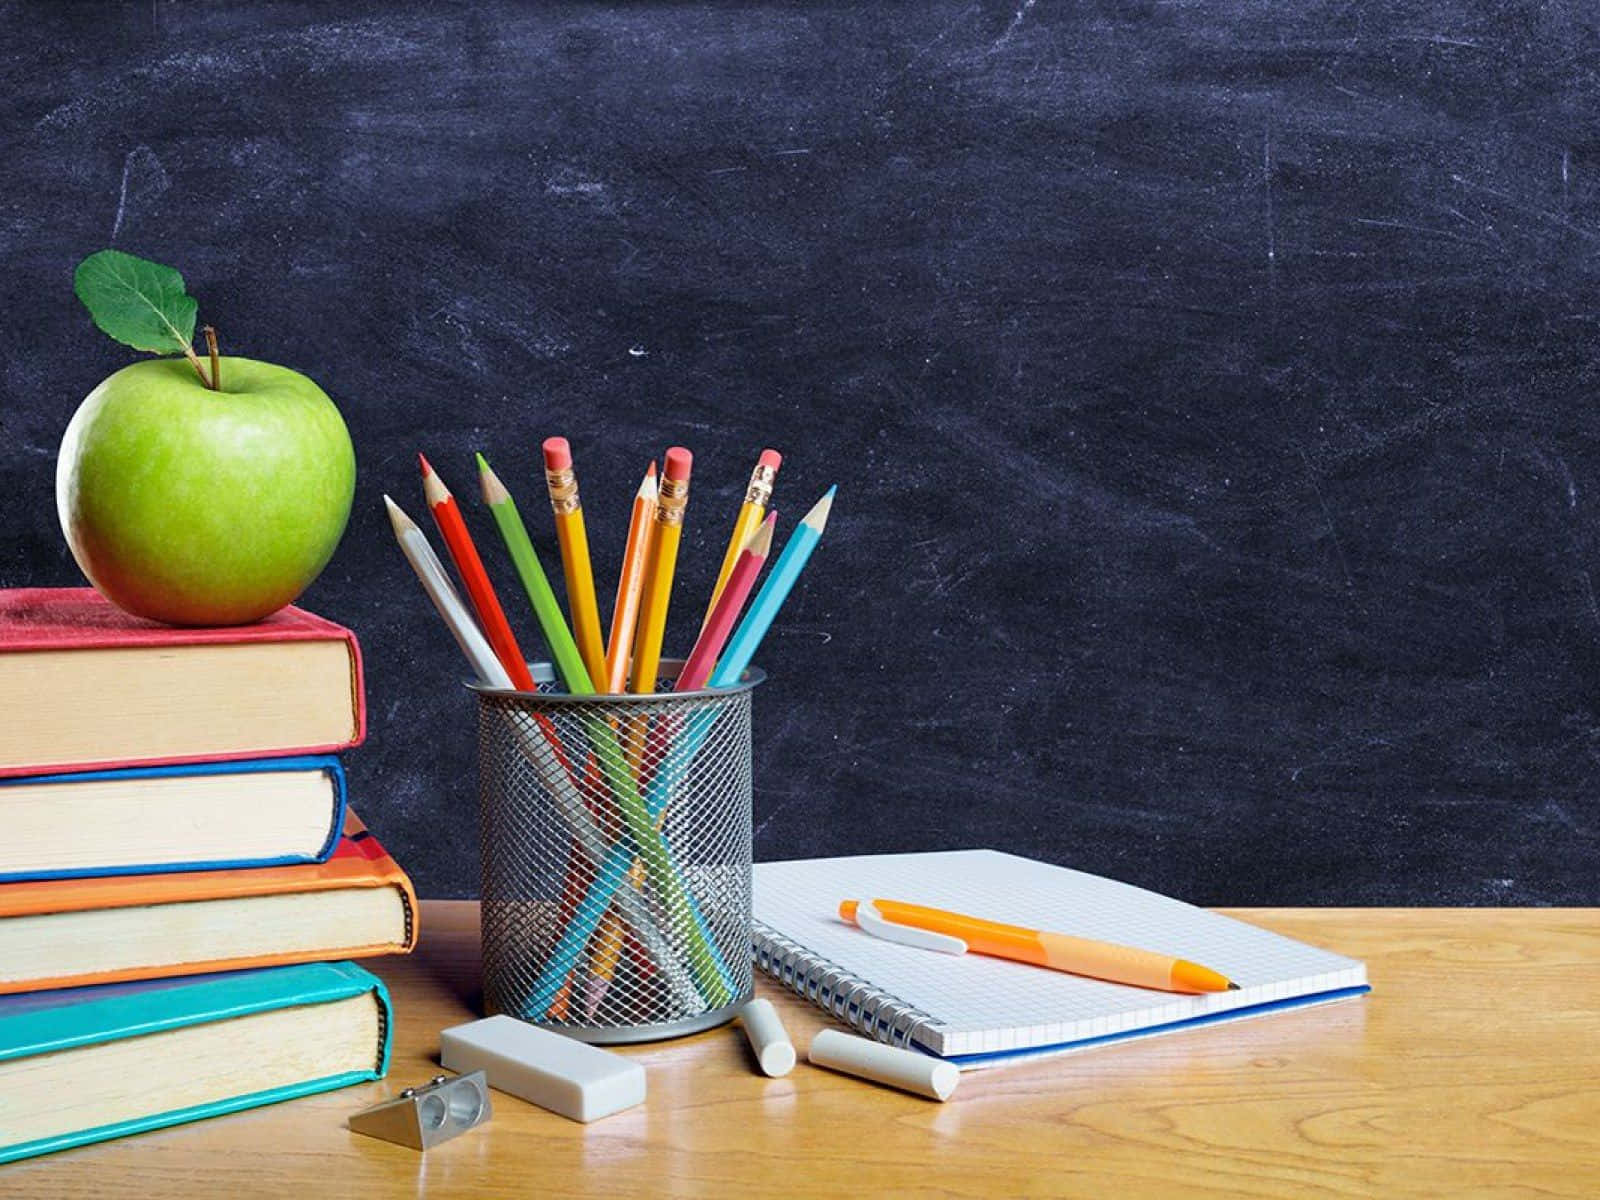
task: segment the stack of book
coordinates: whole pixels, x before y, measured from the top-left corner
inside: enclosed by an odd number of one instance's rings
[[[344,959],[410,951],[416,940],[416,899],[408,879],[348,806],[339,754],[363,740],[365,709],[359,647],[350,631],[292,606],[255,625],[222,629],[173,629],[121,613],[90,589],[0,590],[0,1162],[378,1078],[386,1071],[391,1012],[380,980]]]

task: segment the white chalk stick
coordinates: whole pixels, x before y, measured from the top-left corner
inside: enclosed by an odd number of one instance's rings
[[[808,1058],[813,1064],[898,1088],[940,1101],[947,1100],[956,1089],[960,1076],[958,1068],[949,1062],[923,1054],[830,1030],[823,1030],[812,1039]]]
[[[502,1014],[444,1030],[440,1036],[442,1066],[459,1073],[484,1070],[490,1087],[521,1098],[576,1121],[589,1122],[643,1103],[646,1093],[645,1071],[637,1062]]]
[[[763,1073],[770,1077],[779,1077],[789,1074],[796,1062],[796,1052],[771,1001],[758,998],[750,1001],[740,1011],[739,1017],[749,1043]]]

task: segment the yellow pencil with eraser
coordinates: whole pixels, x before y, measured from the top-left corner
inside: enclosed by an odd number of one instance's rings
[[[782,456],[778,451],[768,448],[762,451],[753,470],[702,621],[702,629],[708,624],[743,549],[765,519],[767,507],[770,503],[777,473],[782,463]]]
[[[606,662],[587,536],[570,446],[566,438],[550,437],[542,445],[547,485],[553,510],[563,565],[572,632],[590,680],[597,685],[606,678]]]

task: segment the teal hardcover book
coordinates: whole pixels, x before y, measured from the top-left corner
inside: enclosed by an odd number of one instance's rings
[[[315,963],[203,976],[146,981],[0,997],[0,1163],[246,1109],[381,1078],[387,1070],[392,1012],[387,990],[377,977],[351,963]]]

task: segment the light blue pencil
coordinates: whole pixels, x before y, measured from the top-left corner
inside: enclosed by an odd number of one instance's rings
[[[836,484],[822,497],[792,533],[771,573],[727,645],[707,686],[715,688],[736,685],[821,538],[836,490]],[[676,737],[646,790],[646,806],[653,820],[658,821],[674,789],[708,735],[717,710],[705,710],[692,717],[687,727]]]
[[[769,576],[724,649],[708,686],[718,688],[736,685],[816,547],[825,528],[836,489],[836,484],[819,501],[793,531]],[[646,804],[653,820],[659,820],[678,781],[682,778],[710,731],[716,710],[698,712],[684,731],[673,742],[646,791]]]
[[[814,551],[825,528],[836,489],[836,484],[819,500],[792,533],[769,576],[721,654],[708,686],[714,688],[736,685]],[[716,710],[698,713],[673,743],[646,791],[646,803],[653,819],[658,820],[672,793],[708,735]]]
[[[732,686],[738,682],[808,561],[824,531],[837,487],[833,485],[795,528],[764,584],[724,649],[708,685],[713,688]]]

